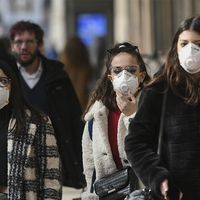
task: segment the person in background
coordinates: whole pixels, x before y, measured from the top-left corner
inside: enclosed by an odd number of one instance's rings
[[[10,41],[8,37],[3,36],[1,37],[0,38],[0,47],[1,53],[0,51],[0,56],[7,58],[11,57],[10,56]]]
[[[92,67],[90,63],[88,51],[86,46],[85,45],[78,36],[73,36],[68,39],[65,47],[63,51],[60,56],[60,60],[65,64],[65,69],[67,72],[71,80],[79,100],[83,110],[85,110],[88,102],[89,94],[91,85],[90,85],[92,77]]]
[[[58,61],[48,59],[42,55],[40,51],[43,46],[43,36],[44,34],[42,28],[37,24],[27,21],[18,21],[10,29],[11,49],[16,61],[16,65],[15,69],[20,81],[25,97],[28,102],[48,115],[52,122],[54,128],[62,163],[63,185],[76,188],[82,188],[85,184],[85,180],[82,171],[82,155],[81,144],[82,132],[84,124],[81,119],[82,111],[73,87],[67,74],[63,69],[63,64]]]
[[[99,81],[91,97],[84,115],[84,118],[86,122],[82,139],[83,159],[83,164],[87,185],[87,189],[82,195],[82,199],[99,199],[93,191],[93,185],[94,181],[112,173],[125,166],[129,165],[124,148],[124,139],[127,133],[127,129],[129,124],[129,120],[133,117],[137,109],[137,102],[142,88],[150,79],[146,71],[145,65],[139,51],[138,47],[126,42],[117,44],[111,49],[107,50],[106,59],[106,67],[107,69],[102,77]],[[96,175],[94,178],[94,170]],[[91,126],[91,121],[92,123],[92,129]]]
[[[29,199],[34,200],[53,199],[60,200],[62,195],[62,186],[61,181],[62,177],[61,172],[61,164],[53,128],[49,118],[44,114],[42,114],[27,104],[23,97],[22,92],[15,74],[8,63],[3,60],[0,60],[0,139],[1,143],[0,148],[0,158],[1,162],[0,173],[0,199],[21,200]]]
[[[183,21],[175,34],[171,47],[167,56],[163,71],[155,79],[149,86],[144,89],[141,95],[140,101],[137,113],[135,117],[130,124],[129,133],[125,141],[125,146],[128,159],[145,186],[151,189],[152,193],[156,199],[162,199],[179,200],[177,199],[189,200],[200,199],[200,121],[200,17],[192,17]],[[162,144],[163,144],[161,158],[156,153],[158,138],[159,124],[161,113],[162,101],[164,93],[166,93],[166,111],[164,116],[164,120]]]

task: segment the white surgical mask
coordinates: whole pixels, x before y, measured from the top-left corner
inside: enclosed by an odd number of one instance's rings
[[[4,87],[0,87],[0,109],[1,109],[8,104],[9,100],[9,95],[10,93],[8,89]]]
[[[182,48],[178,54],[180,64],[185,71],[192,74],[196,73],[200,71],[200,47],[192,43],[188,43],[187,45]]]
[[[139,86],[139,83],[138,78],[125,70],[124,70],[115,76],[113,82],[112,80],[113,87],[115,91],[118,91],[123,94],[126,95],[128,94],[128,90],[129,91],[134,95],[137,90]]]

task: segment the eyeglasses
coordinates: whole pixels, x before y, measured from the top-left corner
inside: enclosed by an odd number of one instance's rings
[[[12,80],[7,77],[0,77],[0,87],[3,87],[1,88],[6,87],[11,83],[9,82]]]
[[[123,71],[124,70],[125,70],[130,73],[134,75],[138,75],[139,71],[139,65],[130,65],[132,66],[127,66],[123,67],[119,66],[111,66],[110,68],[112,73],[114,73],[116,75]]]
[[[13,42],[15,46],[16,45],[17,47],[21,47],[23,44],[26,44],[26,46],[31,47],[36,43],[36,40],[23,40],[25,41],[21,40],[17,40]]]

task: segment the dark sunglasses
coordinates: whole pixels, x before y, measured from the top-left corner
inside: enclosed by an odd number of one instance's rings
[[[124,70],[125,70],[130,73],[134,75],[137,75],[139,72],[139,65],[135,66],[137,65],[133,65],[124,67],[118,66],[111,66],[110,68],[111,72],[115,74],[116,75],[120,73]]]
[[[126,43],[124,44],[119,45],[107,50],[108,53],[113,54],[123,52],[135,52],[139,53],[139,50],[137,46],[132,45],[128,43],[127,45]]]

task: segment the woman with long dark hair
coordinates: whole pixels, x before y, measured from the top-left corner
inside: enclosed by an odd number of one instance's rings
[[[23,200],[29,199],[33,200],[53,199],[61,199],[61,175],[60,160],[52,126],[48,117],[36,110],[26,103],[21,91],[18,81],[15,74],[12,70],[12,67],[6,62],[0,59],[0,138],[1,142],[0,153],[1,166],[0,169],[0,199]]]
[[[124,149],[124,139],[127,133],[127,129],[129,124],[129,119],[133,117],[137,109],[137,103],[141,89],[150,79],[146,71],[145,65],[138,48],[130,43],[126,42],[114,45],[112,49],[107,50],[105,64],[106,62],[106,70],[104,74],[97,84],[96,88],[92,94],[85,113],[84,118],[86,122],[82,140],[83,152],[83,160],[84,172],[86,177],[87,187],[87,191],[82,195],[82,199],[98,199],[97,195],[94,193],[93,186],[94,181],[98,180],[103,177],[113,173],[118,170],[126,166],[129,166]]]
[[[150,188],[156,199],[168,198],[171,200],[182,199],[187,200],[200,199],[200,108],[200,17],[193,17],[187,19],[182,22],[175,35],[164,66],[162,71],[149,86],[144,89],[141,95],[138,111],[134,119],[130,124],[129,135],[127,136],[125,146],[128,158],[140,179],[142,180],[145,186]],[[163,136],[162,141],[162,153],[159,158],[156,152],[158,140],[159,124],[161,113],[163,93],[167,93],[166,110],[164,116]]]

